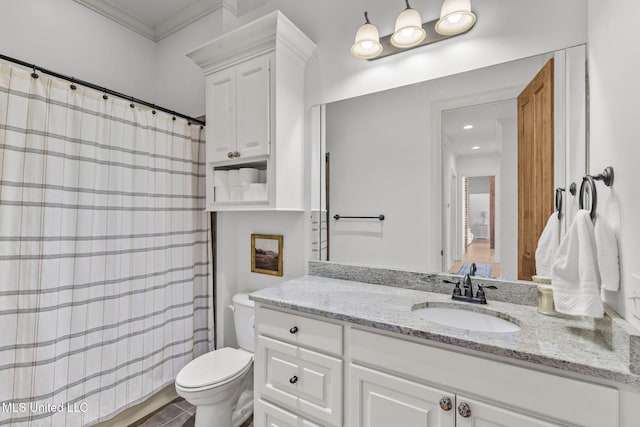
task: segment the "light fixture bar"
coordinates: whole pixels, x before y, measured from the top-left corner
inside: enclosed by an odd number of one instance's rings
[[[391,40],[392,34],[380,38],[380,43],[383,48],[382,53],[378,56],[368,60],[370,61],[377,60],[381,58],[403,52],[451,38],[466,33],[468,30],[462,33],[454,35],[444,35],[440,34],[435,31],[435,26],[439,19],[437,19],[421,24],[426,33],[425,39],[419,44],[410,48],[399,48],[392,45]]]

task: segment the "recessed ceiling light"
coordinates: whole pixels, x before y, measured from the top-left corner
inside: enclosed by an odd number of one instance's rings
[[[480,149],[480,146],[473,146],[472,148],[473,150],[477,150]]]
[[[468,130],[473,128],[474,126],[470,124],[466,125],[463,128],[463,129]]]

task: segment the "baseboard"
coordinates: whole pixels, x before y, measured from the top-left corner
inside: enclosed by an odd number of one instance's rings
[[[111,419],[94,425],[94,427],[118,427],[136,425],[138,421],[143,420],[164,406],[175,400],[179,397],[176,392],[174,384],[171,384],[164,388],[145,401],[125,410]]]

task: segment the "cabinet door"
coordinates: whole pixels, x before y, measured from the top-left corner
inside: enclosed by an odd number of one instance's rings
[[[379,427],[400,426],[423,427],[453,427],[455,423],[455,395],[421,384],[377,371],[351,364],[350,369],[350,381],[351,423],[352,427]],[[444,398],[451,402],[451,408],[447,410],[441,409],[439,401]]]
[[[236,152],[236,75],[234,69],[229,69],[213,74],[207,78],[207,143],[206,152],[208,162],[215,162],[229,160],[228,153]]]
[[[301,415],[314,417],[329,425],[340,426],[342,419],[342,360],[263,336],[259,336],[257,341],[255,373],[255,388],[259,396],[297,410]]]
[[[506,409],[495,406],[459,395],[457,396],[456,419],[456,427],[511,427],[515,426],[520,427],[558,427],[561,425],[551,423],[544,421]],[[462,416],[459,410],[462,404],[466,404],[470,412],[466,414],[466,417]]]
[[[270,63],[269,56],[263,56],[240,64],[236,67],[237,89],[237,150],[240,154],[240,158],[260,156],[269,154],[270,131],[271,127],[270,88]]]

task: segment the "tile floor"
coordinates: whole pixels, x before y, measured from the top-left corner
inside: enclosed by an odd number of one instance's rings
[[[195,420],[195,407],[184,400],[180,399],[169,404],[162,408],[142,423],[136,423],[131,426],[140,427],[193,427]],[[253,427],[252,417],[240,427]]]

